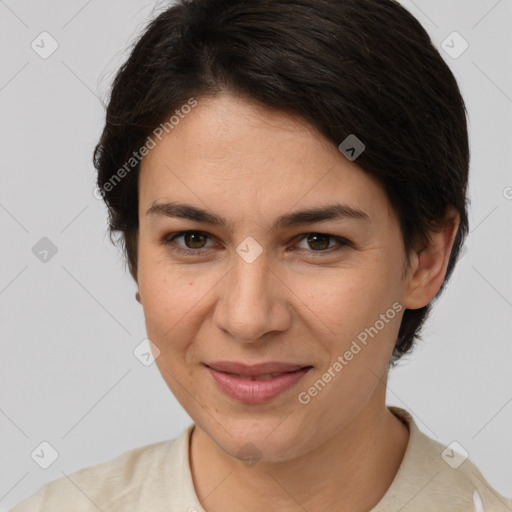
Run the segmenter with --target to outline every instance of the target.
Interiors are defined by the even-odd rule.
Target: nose
[[[271,267],[264,250],[261,255],[253,262],[249,263],[235,253],[233,266],[231,270],[219,284],[218,290],[220,295],[216,307],[213,319],[216,326],[228,333],[235,339],[243,343],[252,343],[268,339],[268,334],[282,332],[289,328],[291,320],[291,314],[288,300],[290,292],[278,270]]]

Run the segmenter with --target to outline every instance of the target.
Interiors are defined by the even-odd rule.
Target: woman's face
[[[380,379],[384,380],[407,298],[407,277],[404,281],[404,249],[398,222],[381,187],[302,120],[225,95],[202,99],[143,159],[139,181],[138,285],[149,339],[161,350],[156,362],[169,387],[198,427],[227,453],[236,456],[247,443],[255,446],[265,461],[285,460],[313,450],[345,427],[361,411],[384,406]],[[292,366],[278,368],[271,380],[253,380],[210,370],[220,362],[235,362],[250,366],[273,361],[306,369],[291,374]],[[331,215],[293,215],[300,211],[329,208]],[[251,373],[248,369],[217,367],[235,373]],[[194,209],[206,212],[195,219],[186,218]],[[253,373],[269,373],[270,369],[253,368]]]

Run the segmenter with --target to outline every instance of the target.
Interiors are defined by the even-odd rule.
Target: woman
[[[194,421],[178,439],[134,449],[111,461],[90,467],[48,484],[13,510],[158,510],[214,512],[236,510],[430,511],[435,510],[512,511],[512,502],[497,494],[458,446],[442,446],[422,433],[406,410],[385,406],[388,369],[411,350],[430,309],[452,273],[468,229],[466,202],[469,156],[465,106],[455,79],[420,24],[393,0],[181,0],[152,21],[114,80],[104,131],[95,152],[98,190],[109,208],[111,231],[121,233],[131,274],[136,281],[153,355],[166,383]]]

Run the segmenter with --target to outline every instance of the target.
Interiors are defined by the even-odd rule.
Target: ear
[[[453,207],[449,207],[443,224],[437,232],[430,231],[428,245],[420,250],[412,250],[410,260],[410,267],[406,279],[406,286],[402,303],[405,309],[416,309],[426,306],[436,295],[443,284],[451,252],[458,228],[460,220],[459,214]]]

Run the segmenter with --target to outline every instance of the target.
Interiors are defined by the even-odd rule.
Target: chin
[[[252,418],[242,419],[233,419],[224,422],[221,426],[210,422],[202,427],[220,449],[228,455],[245,463],[250,466],[257,462],[264,462],[273,463],[282,462],[297,457],[306,451],[308,442],[304,435],[304,430],[298,425],[284,425],[292,418],[293,412],[288,419],[283,420],[287,415],[281,415],[277,417],[257,419]]]

